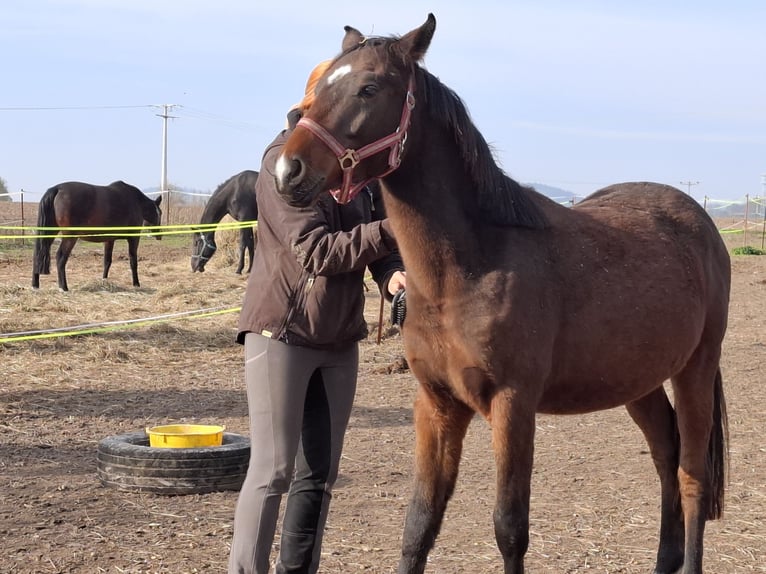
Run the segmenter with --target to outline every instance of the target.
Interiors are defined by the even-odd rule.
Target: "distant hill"
[[[561,204],[571,204],[574,197],[576,197],[573,192],[560,188],[540,183],[527,183],[523,184],[533,188],[540,193]]]

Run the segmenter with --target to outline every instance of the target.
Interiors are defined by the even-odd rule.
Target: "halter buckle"
[[[340,166],[342,170],[346,171],[350,169],[354,169],[355,167],[360,161],[357,151],[352,149],[346,149],[343,155],[339,156],[338,159]]]

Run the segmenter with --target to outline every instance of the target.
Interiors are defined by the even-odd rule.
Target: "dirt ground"
[[[227,560],[236,492],[175,496],[127,492],[101,486],[96,477],[96,447],[102,438],[172,422],[222,423],[231,432],[247,434],[246,402],[242,378],[242,348],[234,343],[236,312],[134,325],[101,333],[0,344],[0,573],[223,573]],[[657,541],[660,488],[643,438],[622,408],[586,416],[538,418],[531,512],[531,545],[526,559],[529,573],[647,573],[652,570]],[[372,336],[363,343],[359,387],[323,549],[322,573],[395,573],[406,504],[410,495],[413,437],[411,408],[416,386],[412,373],[394,368],[402,355],[399,333],[386,324],[382,345],[375,344],[379,298],[370,291],[367,304]],[[152,317],[207,308],[230,309],[240,306],[246,279],[233,273],[234,261],[218,254],[203,275],[190,273],[188,242],[141,240],[140,289],[131,288],[125,243],[117,243],[110,280],[101,281],[101,247],[79,243],[68,266],[70,293],[58,292],[54,275],[41,277],[41,290],[31,290],[31,247],[0,240],[0,337],[22,331]],[[733,257],[734,275],[729,327],[722,364],[730,418],[731,464],[725,519],[707,524],[705,552],[706,573],[766,572],[766,396],[765,381],[766,257]],[[500,573],[503,569],[493,536],[494,471],[487,423],[477,418],[469,430],[456,492],[427,568],[428,574]]]

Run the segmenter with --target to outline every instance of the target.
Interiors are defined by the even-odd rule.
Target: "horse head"
[[[193,272],[204,272],[206,263],[214,254],[217,249],[213,233],[209,231],[198,231],[194,232],[194,240],[191,261],[191,267]]]
[[[401,37],[366,37],[353,27],[346,26],[341,51],[317,83],[314,102],[301,119],[285,144],[276,165],[275,174],[279,193],[292,205],[307,205],[315,201],[321,192],[330,191],[339,203],[348,203],[371,179],[384,177],[399,167],[406,151],[406,144],[411,117],[415,104],[415,68],[425,55],[435,30],[435,17],[430,13],[425,23]]]
[[[144,223],[148,228],[148,236],[153,237],[158,240],[162,239],[161,231],[160,227],[161,223],[162,211],[160,205],[162,197],[160,196],[154,200],[143,205],[142,212]]]

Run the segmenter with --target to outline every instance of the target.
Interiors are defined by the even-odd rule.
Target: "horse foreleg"
[[[424,572],[427,556],[433,546],[439,531],[447,504],[454,491],[462,450],[463,439],[474,413],[471,409],[451,398],[437,398],[420,386],[415,405],[415,479],[412,497],[407,510],[402,543],[402,552],[398,570],[399,574],[420,574]]]
[[[244,268],[246,250],[250,258],[250,266],[252,265],[253,247],[253,236],[251,228],[240,228],[240,238],[238,252],[238,264],[235,273],[237,274],[241,274]],[[249,273],[250,268],[249,266],[248,271]]]
[[[524,574],[524,559],[529,543],[529,523],[530,489],[533,461],[536,405],[533,400],[526,400],[518,390],[506,389],[495,396],[491,403],[491,421],[496,467],[497,498],[493,516],[496,541],[504,560],[504,574]]]
[[[77,237],[63,237],[56,254],[56,259],[59,288],[63,291],[68,291],[68,286],[66,276],[66,265],[69,257],[77,241]]]
[[[114,240],[107,240],[104,244],[103,269],[103,279],[107,279],[108,275],[112,262],[113,250],[114,244]]]
[[[626,405],[628,413],[641,430],[646,438],[655,467],[660,479],[661,495],[661,514],[659,546],[654,574],[672,574],[682,566],[684,561],[684,524],[681,509],[678,476],[679,438],[675,412],[662,386],[642,398]]]
[[[138,264],[138,259],[137,254],[140,237],[130,237],[127,238],[128,246],[130,267],[132,275],[133,287],[140,287],[137,268]]]
[[[680,574],[702,574],[703,540],[706,520],[720,517],[723,501],[726,448],[726,414],[717,354],[712,357],[699,350],[682,372],[672,378],[680,441],[679,469],[678,474],[685,529],[685,542],[684,563]]]
[[[247,273],[251,273],[250,272],[252,268],[254,255],[256,237],[255,239],[255,233],[252,227],[247,229],[248,233],[248,237],[246,245],[248,256],[248,262]]]

